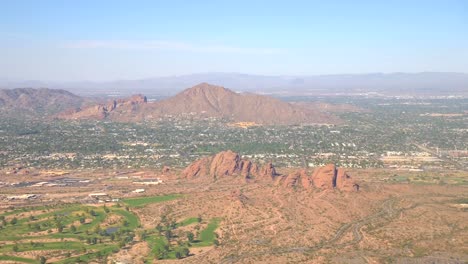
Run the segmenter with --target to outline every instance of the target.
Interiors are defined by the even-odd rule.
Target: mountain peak
[[[252,122],[256,124],[269,125],[308,124],[325,123],[327,124],[339,122],[339,119],[328,114],[322,113],[316,110],[298,106],[267,96],[252,94],[240,94],[223,87],[203,82],[172,97],[159,101],[146,103],[146,99],[142,96],[136,96],[130,99],[130,103],[125,103],[127,100],[113,102],[109,107],[91,107],[91,109],[81,109],[79,115],[94,118],[96,110],[100,113],[97,117],[102,118],[127,121],[132,120],[142,120],[159,119],[168,117],[193,118],[204,118],[208,117],[221,119],[236,122]]]
[[[205,95],[210,94],[214,95],[214,94],[218,95],[223,94],[238,94],[228,89],[221,86],[214,85],[204,82],[199,84],[185,90],[182,94],[187,95],[193,96],[198,95]]]

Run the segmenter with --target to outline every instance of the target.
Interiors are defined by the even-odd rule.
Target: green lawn
[[[129,224],[127,228],[126,226],[127,229],[132,230],[136,228],[140,225],[140,222],[137,216],[134,214],[128,211],[126,211],[122,209],[112,209],[112,212],[118,214],[122,216],[126,219]]]
[[[176,259],[176,252],[181,252],[183,247],[190,247],[187,241],[178,246],[170,245],[166,237],[153,229],[140,230],[140,220],[134,213],[121,207],[99,207],[71,204],[66,206],[59,206],[56,210],[52,208],[34,215],[34,220],[29,219],[29,213],[19,216],[16,226],[9,224],[0,230],[0,236],[3,241],[10,240],[17,241],[16,245],[11,244],[0,247],[0,261],[12,261],[20,263],[38,263],[38,260],[13,256],[13,250],[19,252],[47,250],[61,250],[75,255],[67,258],[63,255],[61,260],[55,263],[66,264],[70,263],[87,262],[95,260],[100,260],[102,256],[108,255],[119,250],[118,243],[133,235],[138,230],[148,233],[146,239],[152,252],[147,256],[148,262],[158,258],[157,252],[167,252],[165,259]],[[201,231],[192,246],[197,247],[210,246],[216,238],[214,233],[222,218],[211,218],[205,229]],[[133,198],[122,201],[130,207],[139,207],[151,203],[166,202],[183,196],[178,194]],[[95,231],[96,227],[111,215],[118,215],[123,217],[123,221],[127,223],[124,227],[121,222],[112,225],[119,229],[114,237]],[[194,225],[198,223],[198,217],[189,217],[176,224],[175,229],[179,227]],[[92,219],[90,223],[78,225],[76,234],[70,231],[69,225],[79,220],[83,216],[88,219]],[[79,240],[60,242],[56,241],[44,242],[35,242],[47,238],[55,239],[66,238],[73,238]],[[57,233],[54,217],[64,225],[63,232]],[[33,230],[35,224],[40,224],[40,233]],[[50,234],[42,231],[53,230]],[[97,243],[92,241],[97,238]],[[163,250],[169,246],[169,250]],[[91,215],[92,210],[95,214]]]
[[[160,196],[142,197],[125,199],[122,201],[126,204],[133,207],[141,207],[151,203],[157,203],[162,202],[169,201],[182,197],[182,195],[176,194],[171,194],[167,195]]]
[[[131,212],[118,208],[110,208],[108,213],[105,212],[104,207],[97,207],[78,205],[70,205],[66,207],[60,207],[56,210],[34,214],[35,220],[30,221],[28,213],[19,218],[16,225],[8,225],[4,228],[0,230],[0,240],[13,240],[18,241],[16,250],[19,252],[45,250],[64,250],[75,253],[80,251],[86,249],[86,254],[65,259],[57,263],[76,263],[80,261],[87,262],[97,259],[101,256],[110,254],[113,251],[118,251],[117,242],[112,242],[108,236],[102,236],[91,231],[91,234],[87,235],[86,232],[92,230],[106,219],[109,215],[114,214],[121,215],[129,224],[122,229],[132,231],[140,225],[138,217]],[[34,259],[21,258],[3,254],[10,254],[13,250],[14,244],[0,246],[0,263],[7,260],[28,263],[39,263]],[[36,241],[39,239],[46,239],[49,238],[76,238],[80,239],[95,238],[102,239],[104,243],[93,244],[89,244],[85,242],[72,241],[60,242],[38,242],[34,243],[29,241]],[[79,220],[81,214],[85,214],[85,217],[93,220],[87,224],[79,225],[76,233],[71,233],[67,226],[72,223]],[[41,228],[41,231],[52,229],[54,233],[42,234],[35,236],[36,232],[27,225],[41,224],[51,223],[50,227]],[[57,215],[61,222],[66,227],[62,233],[55,232],[54,215]],[[96,214],[93,216],[89,215],[92,209]],[[27,236],[21,235],[30,232],[32,235]]]
[[[105,245],[103,246],[98,246],[94,247],[95,252],[86,253],[79,256],[68,258],[57,262],[55,263],[61,264],[59,263],[68,264],[83,262],[87,263],[93,260],[97,260],[99,256],[108,255],[112,253],[114,251],[119,249],[116,245]]]
[[[40,262],[34,259],[24,258],[12,256],[4,255],[0,255],[0,262],[3,261],[11,261],[27,263],[38,263]]]
[[[197,242],[193,244],[193,246],[198,247],[208,246],[213,245],[213,241],[216,239],[215,235],[215,231],[218,227],[220,222],[221,222],[221,218],[213,218],[207,226],[200,234]]]
[[[188,218],[184,220],[179,223],[177,223],[177,227],[183,226],[187,226],[191,224],[198,223],[198,217],[190,217],[192,218]]]

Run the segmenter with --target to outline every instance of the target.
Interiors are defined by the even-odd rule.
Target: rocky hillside
[[[120,99],[112,100],[105,104],[101,104],[82,108],[71,109],[62,113],[58,115],[59,118],[68,119],[95,119],[99,120],[108,119],[116,119],[122,121],[132,121],[135,116],[141,111],[140,107],[141,107],[147,103],[147,98],[142,95],[135,95],[131,97],[126,99]]]
[[[207,180],[211,181],[225,177],[229,177],[233,179],[252,181],[267,181],[274,182],[277,186],[281,186],[285,188],[293,188],[330,190],[337,189],[345,192],[359,190],[359,186],[343,168],[338,168],[332,164],[327,165],[323,167],[316,168],[311,175],[304,169],[285,175],[278,174],[272,163],[261,165],[242,158],[235,152],[228,150],[219,153],[213,156],[201,158],[190,165],[182,171],[182,177],[191,180]]]
[[[167,99],[155,102],[148,102],[141,100],[135,101],[131,99],[125,100],[133,103],[119,105],[115,108],[107,106],[95,106],[85,109],[81,109],[73,113],[66,113],[60,116],[67,119],[94,118],[104,118],[117,121],[132,121],[155,120],[166,117],[197,118],[215,117],[224,119],[228,121],[243,122],[253,122],[259,124],[269,125],[278,124],[284,125],[295,124],[305,124],[324,123],[331,124],[341,122],[338,118],[330,114],[325,113],[309,108],[294,105],[271,97],[254,94],[240,94],[219,86],[203,83],[188,89],[187,89],[176,95]]]
[[[189,179],[215,179],[223,177],[239,176],[243,179],[251,179],[255,178],[256,180],[265,179],[273,180],[275,176],[277,176],[275,169],[271,163],[261,166],[248,160],[240,158],[239,154],[228,150],[219,153],[213,156],[200,159],[188,166],[182,173],[183,177]]]
[[[56,114],[70,108],[81,107],[86,100],[83,98],[67,91],[62,90],[42,88],[38,89],[26,88],[18,88],[14,89],[0,89],[0,115],[16,115],[39,116],[51,115]]]

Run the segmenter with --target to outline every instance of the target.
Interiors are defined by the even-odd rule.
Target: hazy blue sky
[[[33,0],[29,1],[2,1],[0,8],[0,78],[50,80],[98,80],[131,79],[204,72],[236,72],[272,75],[297,75],[347,73],[445,71],[468,72],[468,1],[462,0],[418,1],[414,0],[396,1],[271,1],[188,1],[169,0],[165,1],[62,1]]]

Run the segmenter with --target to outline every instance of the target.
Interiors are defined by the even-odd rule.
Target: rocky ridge
[[[201,158],[190,165],[182,172],[183,177],[189,179],[206,178],[215,179],[227,176],[239,176],[245,179],[249,179],[254,178],[258,180],[263,179],[272,179],[277,175],[273,165],[269,163],[262,167],[258,164],[242,158],[236,153],[230,150],[219,153],[213,156]]]
[[[298,170],[287,175],[282,175],[278,173],[272,163],[267,163],[262,166],[249,160],[240,158],[240,155],[230,150],[228,150],[209,157],[204,157],[194,162],[184,169],[182,173],[183,178],[191,180],[214,180],[226,177],[230,177],[239,179],[259,181],[273,181],[277,186],[281,186],[285,188],[299,188],[307,190],[315,189],[328,190],[338,190],[347,192],[355,190],[359,190],[359,186],[343,168],[338,168],[333,164],[329,164],[323,167],[316,168],[310,176],[305,169]]]
[[[138,105],[146,104],[147,100],[146,96],[138,94],[125,99],[120,99],[112,100],[105,104],[100,104],[84,108],[78,108],[69,110],[62,113],[58,116],[59,118],[70,119],[95,119],[102,120],[108,118],[112,116],[117,115],[124,113],[128,115],[137,110]]]

